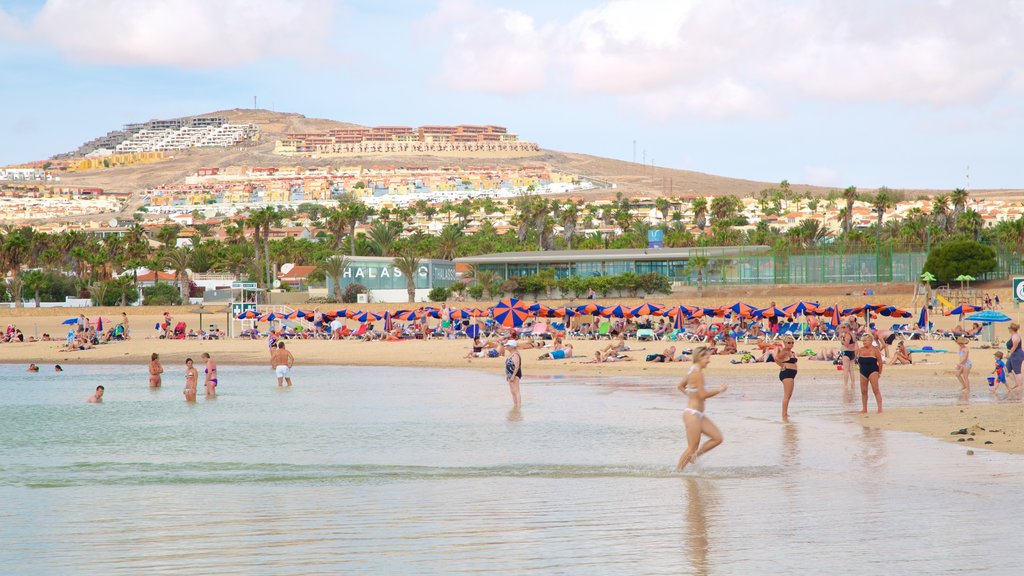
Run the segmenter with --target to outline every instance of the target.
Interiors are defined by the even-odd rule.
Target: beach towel
[[[913,353],[923,354],[934,353],[946,353],[949,351],[942,349],[920,348],[922,349],[908,349],[908,352]]]

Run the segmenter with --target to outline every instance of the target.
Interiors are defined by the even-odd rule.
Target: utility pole
[[[254,102],[253,106],[254,110],[258,108],[257,103],[257,97],[255,94],[253,97],[253,102]]]
[[[632,161],[635,165],[636,157],[636,142],[635,138],[632,142]]]

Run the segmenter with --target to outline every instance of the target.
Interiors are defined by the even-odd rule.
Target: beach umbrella
[[[725,315],[735,315],[750,318],[756,309],[754,306],[741,302],[737,302],[729,306],[722,307],[716,310],[716,314]]]
[[[71,318],[64,320],[61,325],[68,325],[77,324],[78,322],[78,318]]]
[[[92,319],[91,318],[90,323],[95,324],[102,325],[103,322],[109,323],[112,321],[108,318],[96,317],[98,318]]]
[[[414,310],[401,310],[394,313],[394,318],[404,321],[415,321],[420,319],[424,316],[422,311]]]
[[[588,303],[577,307],[576,310],[577,313],[582,315],[593,314],[599,314],[605,307],[592,303]]]
[[[812,314],[816,314],[820,312],[820,307],[816,303],[805,301],[800,301],[781,308],[786,315],[794,317],[801,314],[805,315]]]
[[[350,316],[352,319],[357,321],[361,323],[366,323],[370,321],[379,320],[381,319],[381,316],[377,314],[371,312],[361,311],[362,312],[357,312]]]
[[[925,306],[922,306],[917,324],[917,328],[918,327],[923,330],[927,330],[929,326],[929,312],[926,304]]]
[[[523,323],[531,314],[524,308],[520,307],[496,306],[493,311],[493,317],[498,324],[505,327],[520,327]]]
[[[966,314],[983,310],[983,307],[969,304],[964,304],[945,312],[946,317],[947,316],[955,315],[960,316]]]
[[[904,318],[908,318],[912,317],[912,312],[904,309],[899,308],[895,306],[887,306],[880,309],[879,308],[878,313],[884,316],[891,317]]]
[[[931,282],[936,280],[936,277],[931,273],[926,271],[921,274],[920,279],[924,282]]]
[[[479,318],[480,317],[486,317],[490,316],[490,311],[483,309],[477,308],[473,308],[469,310],[471,311],[471,316]]]
[[[986,311],[977,312],[966,317],[967,320],[973,321],[990,323],[993,322],[1008,322],[1012,320],[1012,318],[1000,312],[992,310],[984,310]]]
[[[536,315],[540,317],[551,317],[552,308],[540,303],[535,303],[530,306],[526,309],[536,314]]]
[[[632,309],[631,312],[633,316],[640,316],[661,315],[665,308],[665,306],[657,304],[645,303],[642,305]]]
[[[776,307],[766,307],[768,308],[758,309],[753,312],[752,316],[756,318],[764,318],[773,317],[778,318],[787,316],[787,312]]]
[[[965,274],[962,274],[958,276],[953,280],[961,282],[961,286],[963,289],[965,281],[969,286],[969,282],[975,280],[973,276]]]
[[[315,317],[315,311],[308,311],[298,310],[296,313],[299,318],[311,318],[311,319]]]
[[[631,310],[620,305],[616,305],[611,307],[606,308],[600,312],[600,315],[604,317],[629,318],[633,316],[632,312]]]
[[[451,314],[451,320],[462,320],[467,319],[473,317],[472,309],[454,309]]]
[[[392,316],[390,311],[385,311],[383,316],[384,326],[383,328],[385,332],[390,332],[394,329],[393,324]]]
[[[553,317],[566,318],[572,317],[578,314],[574,308],[568,307],[561,307],[552,309],[552,313]]]
[[[251,309],[248,309],[237,315],[236,318],[240,320],[255,320],[260,318],[260,314],[256,311]]]
[[[199,322],[200,330],[202,330],[203,322],[203,314],[210,314],[224,312],[226,308],[208,308],[202,305],[189,311],[191,313],[199,315]]]
[[[838,328],[841,321],[838,304],[832,307],[829,313],[831,317],[831,322],[834,327]]]

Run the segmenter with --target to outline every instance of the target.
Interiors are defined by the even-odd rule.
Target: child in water
[[[1004,357],[1003,352],[999,351],[994,353],[995,359],[995,367],[989,378],[990,386],[993,392],[997,391],[1000,384],[1006,386],[1006,378]]]

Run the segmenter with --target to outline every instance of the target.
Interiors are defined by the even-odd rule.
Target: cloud
[[[333,5],[332,0],[164,0],[157,2],[130,0],[49,0],[35,16],[31,26],[32,35],[38,40],[51,45],[70,59],[93,64],[120,66],[157,66],[187,69],[213,69],[247,64],[277,57],[314,57],[322,47],[321,39],[327,37]]]
[[[23,36],[24,31],[20,23],[14,17],[9,14],[0,6],[0,39],[5,39],[18,40]]]
[[[780,3],[751,0],[609,0],[579,12],[562,22],[540,20],[493,5],[466,1],[444,2],[431,18],[436,25],[447,25],[452,37],[442,64],[442,76],[459,90],[471,83],[453,81],[452,70],[468,63],[490,81],[474,84],[473,89],[508,92],[508,85],[496,79],[503,68],[513,70],[519,91],[566,88],[580,94],[608,95],[628,103],[649,106],[649,115],[690,114],[718,117],[764,116],[806,100],[822,102],[876,102],[944,107],[985,104],[1000,94],[1024,90],[1024,2],[969,2],[961,0],[864,0],[854,3],[801,0]],[[525,24],[510,31],[510,18]],[[504,65],[518,55],[517,67]]]
[[[449,34],[450,38],[447,51],[441,63],[441,83],[458,90],[487,92],[505,95],[516,95],[540,89],[544,85],[547,54],[543,41],[545,35],[536,29],[533,18],[519,11],[499,8],[485,8],[470,0],[444,0],[439,6],[438,10],[425,19],[423,28],[431,39],[439,31]]]
[[[834,187],[840,185],[840,176],[838,172],[831,168],[819,166],[806,166],[803,170],[803,182],[812,185],[828,187]]]

